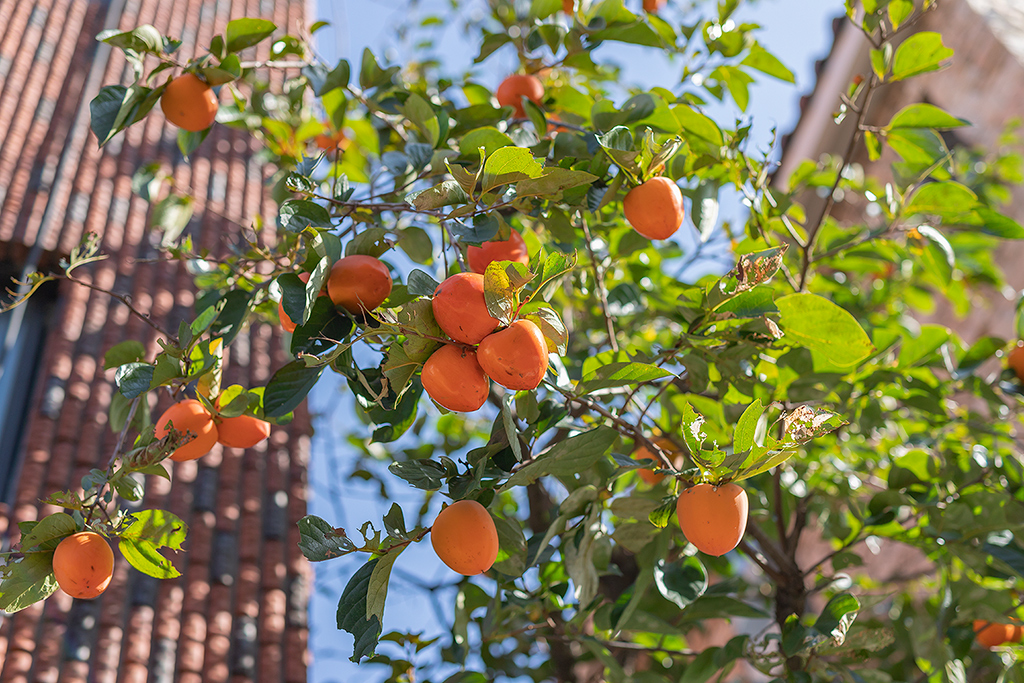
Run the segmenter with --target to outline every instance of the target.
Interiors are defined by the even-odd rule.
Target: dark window
[[[38,377],[45,339],[55,311],[57,299],[57,286],[55,282],[48,282],[38,289],[27,302],[8,312],[0,313],[0,502],[11,502],[20,465],[20,456],[26,430],[30,402]],[[11,263],[2,263],[0,267],[0,284],[3,290],[1,301],[6,304],[11,298],[6,289],[15,289],[12,278],[19,274]]]

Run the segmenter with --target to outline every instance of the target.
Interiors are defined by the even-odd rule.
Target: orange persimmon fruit
[[[667,0],[643,0],[642,6],[645,12],[652,13],[656,13],[666,4]]]
[[[484,296],[484,276],[478,273],[458,273],[447,278],[435,289],[432,305],[435,320],[443,331],[452,339],[458,342],[475,345],[479,343],[498,326],[499,321],[488,312]]]
[[[496,559],[499,545],[496,527],[487,509],[477,501],[469,500],[462,500],[453,503],[439,513],[431,528],[431,542],[437,556],[450,568],[457,573],[468,576],[477,575],[490,569]]]
[[[636,471],[641,480],[647,484],[652,486],[664,480],[666,475],[656,472],[650,469],[640,469]],[[641,444],[632,454],[632,458],[636,460],[653,460],[658,464],[660,461],[656,454],[651,451],[646,445]],[[678,450],[677,446],[668,438],[663,436],[654,439],[654,443],[664,450],[670,453],[676,453]]]
[[[213,123],[219,107],[216,95],[209,86],[193,73],[186,73],[173,79],[167,86],[160,98],[161,109],[168,121],[178,127],[191,132],[200,132],[210,127]]]
[[[545,375],[548,364],[548,352],[547,343],[539,327],[532,321],[525,319],[518,319],[506,328],[490,334],[481,341],[477,351],[477,358],[480,366],[490,379],[509,389],[516,390],[531,390],[539,386]]]
[[[355,314],[365,311],[371,311],[378,307],[391,293],[393,281],[386,265],[377,258],[367,255],[351,255],[339,259],[332,268],[327,280],[328,294],[336,306]]]
[[[54,551],[52,563],[55,577],[60,588],[73,598],[90,599],[97,597],[105,591],[111,581],[114,562],[113,553],[107,540],[96,532],[78,532],[63,539]]]
[[[683,491],[677,500],[677,515],[680,526],[686,539],[704,553],[715,556],[721,556],[735,548],[743,537],[747,520],[748,506],[747,493],[738,485],[731,482],[720,486],[704,483],[698,484]]]
[[[455,344],[445,344],[431,355],[424,364],[421,374],[422,385],[427,394],[437,403],[448,410],[456,412],[469,412],[479,409],[486,402],[489,391],[489,381],[479,364],[476,351]]]
[[[271,429],[270,423],[248,414],[243,414],[235,417],[222,417],[217,425],[219,443],[224,446],[244,449],[252,447],[269,437]],[[220,408],[219,397],[216,406]]]
[[[1015,373],[1020,381],[1024,382],[1024,341],[1019,341],[1017,345],[1011,350],[1007,356],[1007,361],[1008,365]]]
[[[218,440],[218,430],[212,416],[200,401],[193,399],[185,399],[169,407],[156,422],[156,435],[158,439],[166,436],[169,431],[169,423],[173,423],[173,427],[180,432],[192,432],[195,437],[174,451],[170,457],[173,461],[181,462],[194,460],[207,454]]]
[[[496,261],[512,261],[526,265],[530,264],[525,241],[518,231],[512,230],[508,240],[495,240],[483,242],[480,246],[469,246],[467,252],[468,265],[473,272],[483,274],[490,263]]]
[[[626,219],[638,233],[652,240],[663,240],[672,236],[682,224],[684,216],[683,196],[678,186],[670,178],[656,177],[629,190],[624,200],[624,211]]]
[[[514,74],[505,78],[499,86],[495,94],[500,106],[513,106],[515,118],[523,118],[525,114],[521,98],[525,97],[539,105],[544,97],[544,89],[542,83],[535,75]]]
[[[973,629],[978,643],[988,649],[1007,643],[1019,641],[1021,637],[1022,627],[1018,625],[994,622],[979,619],[973,621]]]

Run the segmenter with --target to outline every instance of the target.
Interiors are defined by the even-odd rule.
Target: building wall
[[[1007,31],[1024,40],[1024,5],[1017,6],[1006,0],[945,0],[918,23],[915,30],[941,32],[945,44],[956,52],[948,68],[879,88],[863,121],[869,125],[885,125],[902,106],[927,101],[971,122],[973,126],[957,129],[956,137],[967,145],[995,149],[1007,125],[1016,119],[1024,120],[1024,54],[1009,38]],[[860,32],[846,24],[839,30],[833,51],[822,67],[817,87],[804,105],[804,115],[789,138],[776,181],[783,188],[790,173],[803,159],[819,157],[822,153],[841,154],[853,131],[851,116],[838,126],[830,118],[840,107],[839,93],[856,76],[870,73],[869,55],[870,45]],[[969,342],[987,334],[1011,338],[1015,300],[1012,292],[980,292],[967,318],[959,319],[948,304],[940,301],[936,311],[922,320],[951,326]],[[996,257],[1011,286],[1018,292],[1024,289],[1024,242],[1009,242]],[[863,166],[867,174],[890,180],[890,164],[898,158],[888,147],[879,161],[870,162],[861,143],[852,161]],[[863,220],[864,206],[838,201],[833,213],[839,220]],[[1015,187],[1011,204],[1003,210],[1020,223],[1024,223],[1024,188]],[[804,197],[810,217],[816,215],[825,201],[817,197]],[[979,13],[976,7],[988,8],[990,13]],[[1006,18],[1020,18],[1019,25]],[[1009,41],[1014,50],[1008,49],[1003,40]]]
[[[188,228],[198,246],[220,254],[237,240],[250,215],[262,214],[271,227],[276,214],[266,183],[274,170],[253,157],[259,145],[246,134],[217,125],[188,164],[179,157],[174,128],[164,123],[159,109],[101,150],[88,128],[88,104],[99,85],[118,82],[130,74],[119,51],[109,52],[93,38],[106,25],[128,29],[146,22],[185,41],[176,56],[185,61],[236,16],[260,16],[274,20],[280,29],[298,34],[307,22],[305,0],[0,0],[0,256],[22,267],[36,248],[42,268],[68,253],[87,231],[99,233],[108,259],[75,272],[81,278],[130,297],[133,305],[170,330],[192,315],[195,291],[185,263],[155,261],[159,237],[147,231],[149,204],[131,193],[131,176],[139,166],[157,159],[172,171],[176,187],[194,196],[196,212]],[[199,461],[173,464],[172,481],[148,477],[144,506],[171,510],[191,527],[185,551],[172,559],[184,576],[162,582],[140,574],[117,555],[113,581],[102,597],[93,601],[74,601],[59,591],[46,601],[0,620],[0,681],[170,682],[260,681],[300,683],[306,680],[306,612],[311,572],[298,550],[296,521],[305,514],[310,428],[308,415],[301,409],[289,426],[275,427],[269,441],[245,451],[218,447]],[[103,355],[111,346],[129,337],[145,342],[151,359],[158,349],[156,333],[111,297],[64,281],[51,332],[46,341],[36,390],[31,397],[23,460],[13,502],[0,518],[9,542],[18,542],[17,521],[37,519],[58,510],[37,501],[55,490],[76,488],[91,467],[105,468],[117,441],[107,424],[107,412],[114,390],[113,371],[103,371]],[[287,359],[278,330],[259,323],[240,334],[228,353],[224,383],[262,386]],[[150,406],[156,416],[171,403],[164,394]],[[280,86],[288,73],[277,72],[271,77]],[[272,227],[258,237],[273,241]]]

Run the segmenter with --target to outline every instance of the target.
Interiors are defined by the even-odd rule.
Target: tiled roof
[[[188,165],[179,158],[173,127],[165,124],[158,110],[101,150],[88,128],[88,104],[99,85],[118,82],[128,73],[124,59],[93,39],[110,22],[124,30],[146,22],[185,41],[176,57],[187,59],[232,17],[261,15],[294,34],[306,23],[306,0],[0,0],[0,257],[22,265],[39,239],[43,269],[71,250],[86,231],[99,232],[107,259],[75,274],[130,297],[134,305],[171,329],[192,315],[193,281],[184,264],[147,262],[157,255],[147,228],[148,203],[131,193],[131,175],[141,164],[160,159],[172,172],[178,188],[190,188],[197,205],[189,230],[199,246],[221,252],[246,216],[275,214],[265,183],[273,171],[252,156],[258,145],[244,133],[217,125]],[[174,558],[183,577],[159,582],[136,571],[119,557],[111,586],[97,601],[74,601],[62,593],[2,620],[0,627],[0,681],[96,681],[102,683],[256,681],[303,683],[306,679],[306,604],[312,574],[297,549],[296,521],[305,513],[310,427],[304,409],[289,426],[274,428],[270,440],[247,451],[220,448],[196,462],[174,464],[171,483],[149,476],[144,505],[171,510],[191,527],[185,553]],[[107,411],[114,388],[112,371],[103,371],[102,358],[108,348],[127,337],[144,341],[152,356],[158,349],[154,332],[114,299],[80,286],[61,283],[59,306],[47,337],[23,446],[24,459],[13,507],[0,517],[0,529],[17,541],[17,523],[57,511],[37,501],[56,489],[76,488],[90,467],[104,467],[117,439],[107,425]],[[260,323],[241,333],[230,349],[225,383],[261,386],[286,359],[277,330]],[[164,395],[152,410],[158,415],[170,402]]]

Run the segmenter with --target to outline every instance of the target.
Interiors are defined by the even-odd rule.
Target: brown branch
[[[595,280],[595,286],[606,326],[610,346],[613,352],[618,352],[619,348],[613,323],[609,310],[604,277],[593,248],[592,237],[587,220],[579,211],[578,216],[585,235],[587,248]]]
[[[58,279],[64,279],[83,286],[95,291],[106,294],[119,301],[127,307],[130,312],[145,322],[156,331],[166,337],[170,341],[177,345],[178,342],[177,337],[164,330],[160,325],[151,319],[149,315],[143,313],[134,307],[129,296],[119,294],[71,276],[63,275],[52,276]]]
[[[806,287],[809,269],[811,264],[813,252],[822,228],[835,204],[835,195],[842,180],[844,170],[851,159],[862,132],[861,123],[869,107],[871,99],[876,88],[880,84],[876,76],[872,73],[865,88],[863,103],[855,112],[855,117],[853,121],[854,130],[842,155],[836,172],[836,176],[821,211],[815,220],[808,223],[809,229],[806,245],[802,250],[802,260],[799,281],[799,291],[803,291]]]

